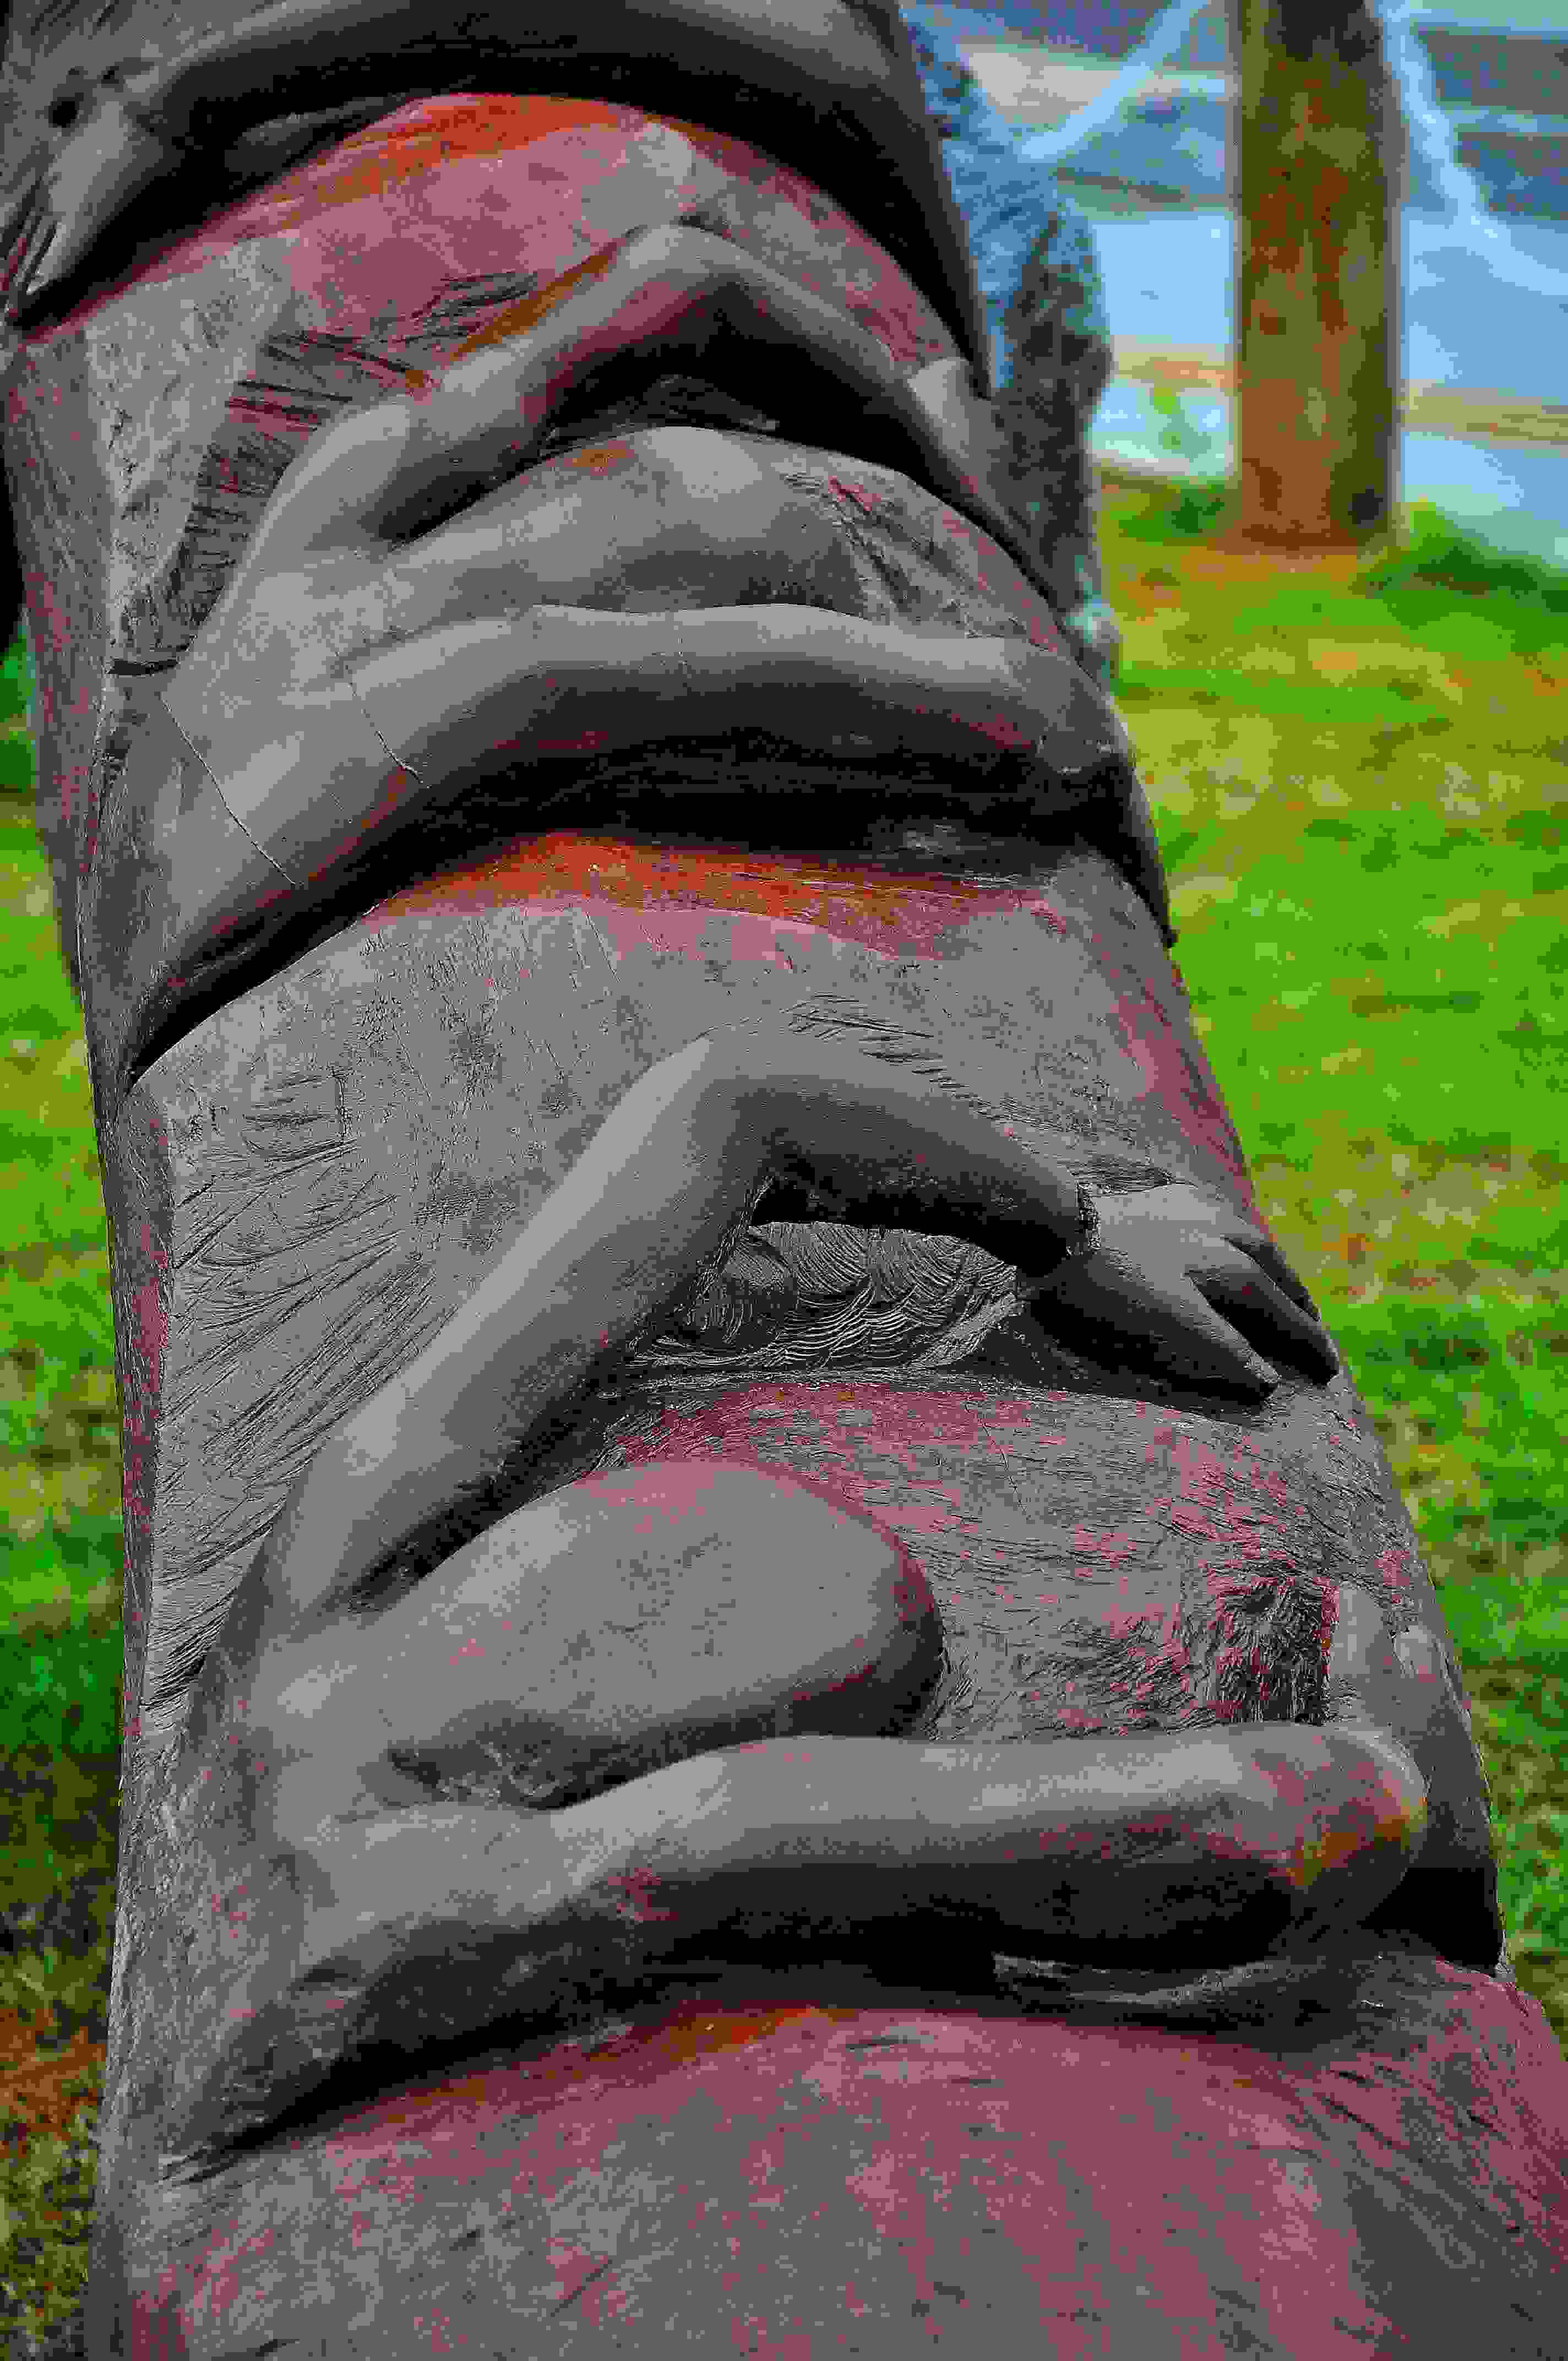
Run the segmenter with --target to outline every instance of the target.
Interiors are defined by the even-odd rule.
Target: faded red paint
[[[836,476],[830,474],[828,480],[830,491],[838,498],[869,515],[875,515],[882,504],[880,496],[862,487],[846,482]]]
[[[430,2272],[429,2257],[459,2249],[458,2222],[478,2223],[519,2319],[579,2322],[594,2340],[675,2330],[669,2301],[679,2290],[721,2349],[825,2356],[858,2321],[876,2351],[879,2321],[931,2343],[962,2298],[1009,2301],[1006,2323],[1051,2358],[1105,2354],[1108,2322],[1145,2301],[1152,2346],[1212,2361],[1267,2336],[1278,2356],[1394,2355],[1410,2340],[1373,2281],[1367,2240],[1419,2113],[1440,2136],[1459,2137],[1462,2099],[1477,2206],[1568,2254],[1567,2151],[1532,2098],[1550,2039],[1520,1998],[1485,1977],[1438,1966],[1453,2010],[1429,2009],[1422,2037],[1373,2053],[1356,2044],[1302,2062],[1215,2035],[1034,2021],[956,2009],[685,2004],[592,2048],[574,2040],[379,2100],[303,2147],[303,2180],[250,2193],[139,2301],[136,2353],[217,2353],[225,2319],[250,2289],[264,2292],[274,2243],[312,2204],[340,2227],[323,2253],[322,2297],[339,2323],[360,2306],[370,2261],[389,2350],[415,2286],[423,2323],[461,2320],[462,2270]],[[1479,2077],[1486,2054],[1518,2059],[1509,2076]],[[674,2258],[650,2298],[649,2254]],[[1434,2203],[1417,2183],[1421,2223],[1435,2238]]]
[[[1193,1049],[1185,1047],[1166,1008],[1144,981],[1135,994],[1123,993],[1116,998],[1113,1020],[1121,1037],[1121,1047],[1141,1071],[1144,1095],[1154,1095],[1191,1147],[1220,1166],[1227,1180],[1241,1191],[1254,1218],[1266,1229],[1253,1196],[1245,1157],[1221,1099],[1197,1063]]]
[[[637,1869],[606,1880],[607,1886],[619,1896],[617,1906],[618,1914],[632,1923],[643,1924],[674,1919],[677,1912],[655,1905],[652,1897],[659,1889],[660,1882],[655,1873],[648,1869]]]
[[[1035,734],[999,713],[981,719],[967,717],[953,709],[916,706],[913,709],[919,714],[936,710],[958,727],[965,729],[1003,750],[1011,752],[1027,752],[1036,742]]]
[[[607,934],[618,960],[638,950],[674,950],[692,960],[714,956],[707,930],[728,923],[729,957],[787,967],[790,936],[828,935],[889,959],[950,957],[964,948],[959,938],[977,915],[1028,913],[1062,937],[1068,923],[1047,897],[1035,889],[960,882],[939,873],[903,874],[805,855],[653,846],[620,839],[560,832],[522,842],[489,859],[411,886],[384,901],[360,922],[372,932],[410,913],[480,911],[503,906],[533,917],[583,911]]]
[[[1238,1443],[1234,1467],[1228,1469],[1216,1452],[1170,1423],[1156,1429],[1144,1455],[1146,1465],[1157,1462],[1163,1449],[1179,1477],[1179,1494],[1151,1503],[1151,1510],[1166,1508],[1173,1524],[1188,1533],[1212,1540],[1236,1538],[1242,1544],[1243,1557],[1226,1562],[1226,1569],[1257,1561],[1263,1554],[1262,1526],[1274,1525],[1284,1531],[1284,1519],[1273,1517],[1237,1496],[1238,1477],[1262,1491],[1279,1510],[1292,1508],[1299,1521],[1307,1519],[1306,1505],[1292,1500],[1282,1475],[1246,1458],[1243,1445]]]
[[[1379,1554],[1376,1562],[1376,1571],[1381,1580],[1390,1592],[1397,1596],[1408,1594],[1414,1587],[1410,1570],[1409,1553],[1405,1549],[1390,1547]]]
[[[137,2295],[133,2305],[132,2361],[189,2361],[190,2348],[186,2332],[187,2321],[180,2292],[181,2271],[177,2266],[168,2265],[160,2270],[155,2293]],[[202,2268],[201,2261],[185,2267],[193,2277]]]
[[[625,166],[632,140],[655,122],[638,109],[563,99],[502,95],[416,101],[246,197],[72,310],[69,323],[74,329],[130,288],[189,276],[241,243],[277,240],[297,292],[313,299],[324,331],[356,337],[373,331],[378,313],[408,319],[454,280],[519,268],[518,224],[527,223],[529,266],[553,278],[584,260],[583,196]],[[257,422],[284,434],[302,431],[284,407]],[[27,345],[47,343],[60,329],[51,324],[28,334]],[[416,394],[424,373],[398,373]]]
[[[581,1478],[571,1488],[587,1493],[609,1505],[656,1508],[669,1524],[680,1524],[691,1517],[703,1515],[712,1505],[711,1497],[720,1468],[712,1463],[694,1459],[659,1465],[652,1477],[641,1469],[624,1476],[612,1472],[595,1472]],[[839,1521],[851,1521],[842,1503],[826,1485],[780,1472],[758,1463],[755,1471],[780,1491],[803,1491],[820,1500]],[[866,1518],[855,1517],[855,1523],[866,1524]]]
[[[666,1411],[657,1427],[621,1444],[631,1464],[693,1456],[715,1465],[747,1467],[777,1481],[781,1470],[754,1448],[784,1438],[767,1431],[778,1420],[795,1444],[804,1429],[812,1435],[814,1478],[789,1473],[830,1506],[839,1505],[869,1522],[897,1549],[915,1599],[933,1598],[932,1578],[917,1554],[920,1537],[961,1534],[981,1538],[980,1521],[964,1509],[959,1486],[926,1472],[929,1453],[939,1448],[999,1455],[993,1427],[1033,1423],[1027,1402],[998,1403],[986,1396],[861,1385],[851,1389],[765,1382],[724,1392],[687,1417]],[[900,1466],[903,1498],[887,1498],[888,1476],[878,1463],[890,1457]]]
[[[1136,1554],[1136,1545],[1131,1535],[1124,1532],[1109,1532],[1097,1535],[1082,1525],[1075,1526],[1073,1540],[1075,1548],[1091,1556],[1098,1556],[1107,1567],[1113,1570]]]
[[[687,1458],[658,1462],[652,1478],[640,1468],[627,1476],[597,1472],[579,1479],[573,1487],[611,1505],[657,1510],[672,1526],[707,1511],[716,1477],[743,1465],[781,1492],[805,1493],[824,1506],[835,1521],[872,1528],[893,1550],[898,1565],[892,1593],[902,1621],[913,1627],[938,1612],[924,1569],[895,1535],[887,1531],[885,1519],[850,1507],[832,1482],[779,1469],[755,1458],[740,1461],[730,1455],[720,1460]],[[635,1529],[641,1532],[652,1530],[652,1512]],[[868,1666],[864,1674],[850,1676],[851,1680],[870,1677],[875,1667]]]
[[[955,510],[946,510],[940,519],[941,527],[951,542],[961,544],[970,561],[970,577],[978,591],[992,590],[1026,620],[1032,643],[1058,649],[1062,645],[1060,628],[1043,601],[1016,567],[984,533]]]
[[[1271,2151],[1320,2158],[1295,2102],[1307,2080],[1243,2047],[1134,2032],[1073,2034],[1050,2025],[986,2022],[971,2015],[819,2010],[711,2015],[707,2046],[684,2039],[680,2017],[591,2059],[558,2044],[547,2057],[380,2102],[330,2144],[348,2253],[366,2244],[377,2207],[390,2235],[381,2276],[389,2312],[408,2235],[448,2190],[539,2188],[612,2169],[620,2146],[649,2124],[675,2125],[699,2085],[729,2130],[751,2141],[736,2187],[752,2193],[729,2219],[763,2248],[731,2329],[737,2348],[803,2355],[783,2299],[763,2308],[754,2287],[787,2252],[782,2233],[828,2207],[837,2191],[795,2192],[788,2175],[800,2144],[779,2120],[784,2095],[803,2084],[822,2117],[864,2114],[881,2145],[842,2178],[842,2188],[872,2232],[902,2251],[918,2302],[936,2297],[931,2257],[948,2202],[973,2167],[972,2119],[983,2115],[1009,2145],[983,2176],[982,2209],[1038,2286],[1040,2334],[1054,2355],[1102,2349],[1083,2314],[1118,2277],[1142,2273],[1187,2353],[1221,2351],[1212,2291],[1222,2272],[1169,2238],[1174,2198],[1223,2248],[1232,2279],[1261,2287],[1284,2348],[1313,2352],[1406,2341],[1354,2289],[1355,2225],[1273,2164]],[[220,2319],[278,2244],[278,2228],[214,2233],[193,2252],[190,2312],[182,2316],[174,2268],[137,2299],[135,2352],[189,2352],[184,2321]],[[405,295],[411,247],[389,236],[383,209],[362,251],[299,240],[299,269],[337,321],[394,274]],[[1029,1423],[1029,1408],[909,1392],[905,1411],[877,1398],[881,1437],[928,1444],[934,1429],[992,1449],[992,1427]],[[559,2297],[612,2332],[628,2301],[610,2258],[556,2235],[544,2244]],[[1387,2062],[1350,2059],[1315,2077],[1340,2111],[1387,2143],[1402,2127]],[[1467,2061],[1514,1996],[1456,1971],[1455,2051]],[[1511,2196],[1531,2142],[1521,2102],[1486,2092],[1498,2125],[1498,2182]],[[1058,2194],[1067,2170],[1091,2188],[1110,2259],[1090,2257]],[[1187,1086],[1147,1045],[1142,1009],[1125,1024],[1127,1051],[1162,1097]],[[872,892],[908,895],[909,884],[861,879],[840,895],[869,928]],[[385,181],[316,195],[318,210],[385,201]],[[435,2307],[414,2316],[434,2351],[449,2349],[451,2314]],[[142,1342],[157,1379],[168,1338],[160,1312],[147,1314]],[[905,2045],[851,2059],[849,2044],[905,2032]],[[848,1449],[823,1491],[855,1498]],[[462,224],[464,269],[477,269],[477,216]],[[499,2119],[508,2122],[507,2156],[500,2164],[484,2147]],[[784,2045],[824,2044],[805,2072]],[[845,2317],[869,2308],[845,2276]],[[1417,2065],[1407,2095],[1430,2109]],[[976,2081],[995,2083],[1001,2098],[976,2098]],[[375,166],[385,153],[386,126],[377,126]],[[389,386],[412,380],[389,365]]]
[[[809,228],[811,245],[834,248],[841,299],[861,329],[879,339],[895,368],[906,371],[951,349],[928,307],[894,260],[820,192],[743,143],[633,107],[565,98],[499,93],[437,97],[412,102],[231,206],[73,309],[66,324],[48,324],[23,336],[28,347],[74,330],[132,287],[189,276],[242,242],[274,240],[297,292],[309,300],[323,333],[379,343],[389,390],[420,397],[434,380],[424,368],[401,368],[394,357],[399,331],[455,282],[516,271],[524,252],[530,273],[553,283],[602,266],[628,229],[674,218],[714,189],[714,168],[789,205]],[[630,167],[650,185],[646,221],[605,227],[594,216],[607,189]],[[287,404],[251,402],[244,413],[269,433],[302,438],[313,427]],[[562,290],[552,286],[539,308],[510,306],[502,335],[542,318]],[[454,339],[445,362],[491,341],[483,329]],[[679,141],[691,151],[683,171]]]
[[[617,1445],[634,1466],[685,1459],[795,1476],[805,1467],[824,1496],[862,1514],[909,1552],[941,1610],[950,1648],[979,1646],[988,1665],[984,1693],[1008,1735],[1030,1737],[1176,1726],[1199,1707],[1216,1721],[1249,1718],[1248,1684],[1265,1703],[1270,1694],[1262,1634],[1278,1610],[1315,1633],[1323,1665],[1332,1636],[1335,1585],[1317,1527],[1300,1532],[1291,1486],[1252,1448],[1223,1457],[1169,1422],[1154,1430],[1134,1425],[1137,1406],[1098,1404],[1091,1427],[1047,1438],[1036,1428],[1038,1397],[1000,1400],[984,1392],[864,1382],[850,1389],[758,1378],[682,1411],[667,1411]],[[1048,1695],[998,1669],[1000,1660],[1073,1648],[1086,1616],[1119,1650],[1092,1702],[1055,1664]],[[1077,1504],[1088,1452],[1100,1473],[1123,1484],[1146,1467],[1149,1492],[1135,1504],[1140,1521],[1104,1530],[1054,1521]],[[1020,1479],[1030,1514],[1050,1519],[1053,1591],[1036,1592],[1038,1536],[1018,1516]],[[1078,1452],[1047,1488],[1037,1451],[1023,1474],[1020,1455],[1047,1441]],[[1159,1483],[1168,1465],[1189,1499]],[[1192,1615],[1206,1596],[1200,1652]]]
[[[778,164],[741,140],[685,121],[670,118],[696,149],[729,175],[787,203],[812,230],[814,243],[828,233],[837,248],[838,295],[859,326],[880,340],[896,368],[905,372],[951,351],[947,336],[933,335],[933,317],[907,278],[883,249],[807,180]]]
[[[295,889],[285,882],[276,887],[259,891],[255,895],[252,906],[255,913],[259,913],[280,903],[292,900]],[[248,927],[254,923],[252,916],[247,914],[216,920],[211,928],[211,937],[214,945],[237,928]],[[184,977],[175,976],[170,981],[177,985],[184,982]]]

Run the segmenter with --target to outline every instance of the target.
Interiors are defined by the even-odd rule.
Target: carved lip
[[[483,785],[507,722],[481,710],[462,752],[476,792],[436,798],[421,777],[429,685],[399,679],[396,666],[362,662],[309,714],[278,716],[275,742],[211,743],[185,674],[169,682],[167,712],[193,755],[155,857],[144,820],[109,819],[84,896],[82,917],[121,950],[119,1005],[105,1015],[103,1075],[117,1099],[157,1056],[226,1002],[252,989],[414,878],[460,867],[540,825],[572,825],[562,805],[581,781],[581,819],[620,819],[594,800],[601,751],[633,763],[676,735],[657,707],[662,654],[654,617],[538,609],[528,660],[543,679],[574,668],[573,639],[587,653],[573,691],[588,730],[524,746],[503,767],[526,766],[546,791],[532,809]],[[678,671],[696,670],[705,725],[682,736],[733,742],[745,730],[804,751],[822,767],[894,769],[909,754],[934,774],[927,803],[981,825],[982,834],[1028,838],[1042,799],[1014,763],[983,768],[998,751],[1040,750],[1045,777],[1073,782],[1126,759],[1115,711],[1050,633],[1017,661],[1010,642],[988,669],[978,642],[932,678],[939,696],[928,708],[920,693],[929,644],[919,632],[849,619],[836,653],[826,614],[801,610],[792,642],[779,606],[718,614],[698,609],[668,620],[683,639]],[[940,421],[863,334],[832,314],[793,334],[805,370],[769,374],[784,435],[895,467],[984,533],[1026,586],[1034,574],[1028,544],[1009,509]],[[328,797],[290,760],[289,728],[324,732],[334,792]],[[101,134],[139,131],[148,101],[138,92],[136,113],[104,93],[91,110],[97,163],[107,170]],[[740,388],[723,337],[709,374],[717,394],[754,401],[755,374]],[[574,443],[591,434],[598,388],[574,418],[570,387],[553,423]],[[672,332],[630,333],[627,358],[649,377]],[[488,653],[472,634],[435,654],[484,673]],[[981,793],[968,801],[941,766],[956,760]],[[218,81],[232,82],[233,58],[221,41],[210,60]],[[30,215],[14,227],[20,250],[38,228]],[[1158,881],[1157,853],[1138,864],[1146,880]],[[987,705],[1000,712],[1001,732],[988,730]],[[652,827],[669,828],[667,794]],[[389,749],[406,774],[387,777]]]
[[[589,579],[530,609],[444,627],[344,664],[291,703],[225,695],[233,656],[192,649],[159,699],[195,763],[164,762],[156,854],[147,816],[123,790],[87,885],[82,917],[117,948],[124,985],[106,1020],[103,1070],[115,1097],[185,1032],[420,875],[451,871],[543,826],[624,824],[619,802],[695,746],[787,750],[850,789],[886,797],[886,774],[908,777],[911,798],[1015,844],[1118,784],[1123,829],[1141,892],[1163,920],[1159,856],[1115,708],[1066,650],[1018,522],[984,471],[997,456],[945,383],[911,381],[835,305],[689,225],[665,234],[681,250],[643,258],[679,291],[649,313],[638,291],[586,330],[569,302],[541,324],[523,367],[536,457],[509,480],[519,492],[549,459],[613,416],[616,388],[640,398],[685,357],[721,398],[754,402],[759,372],[737,364],[729,330],[715,340],[707,290],[727,286],[773,353],[764,381],[783,436],[892,466],[966,520],[993,544],[985,567],[1012,585],[1001,599],[1032,636],[978,640],[771,601],[638,613],[598,609]],[[492,417],[479,405],[460,446],[444,421],[400,500],[448,497],[496,489],[515,445],[518,384]],[[651,833],[679,833],[668,775],[650,809]],[[734,765],[728,801],[747,834],[746,785],[756,763]]]
[[[266,815],[289,805],[295,782],[285,747],[262,751],[247,797],[220,786],[174,701],[160,700],[202,766],[213,816],[202,840],[231,831],[243,866],[238,874],[207,868],[197,891],[174,890],[166,917],[131,945],[132,983],[118,1053],[108,1061],[126,1093],[149,1064],[216,1009],[265,982],[341,928],[424,877],[472,866],[522,833],[615,823],[588,778],[601,754],[657,764],[671,730],[656,722],[663,677],[659,631],[674,632],[694,705],[712,708],[708,720],[678,738],[733,742],[736,730],[800,741],[803,768],[927,770],[922,803],[992,844],[1037,836],[1042,810],[1105,800],[1102,781],[1120,780],[1121,823],[1143,895],[1166,922],[1158,849],[1116,710],[1060,644],[974,641],[939,643],[919,630],[765,604],[663,616],[557,608],[534,609],[530,653],[542,676],[580,691],[574,735],[508,749],[503,768],[529,767],[546,789],[532,810],[485,795],[479,781],[498,764],[481,702],[465,754],[465,791],[421,795],[421,690],[387,664],[355,666],[316,723],[342,734],[345,779],[362,773],[362,809],[334,808],[329,829],[306,801],[280,835]],[[955,508],[950,464],[912,403],[899,460],[908,479]],[[864,446],[885,440],[885,425],[857,419],[841,401],[825,443],[823,417],[803,423],[805,442],[887,463]],[[969,517],[1016,569],[1020,590],[1041,596],[995,496],[976,488]],[[443,665],[486,665],[488,623],[443,634]],[[385,757],[395,747],[408,808],[389,808]],[[743,763],[722,807],[747,836]],[[96,869],[88,890],[93,912],[115,906]],[[721,807],[687,813],[709,840]],[[1041,793],[1020,792],[1019,759],[1038,774]],[[592,419],[569,422],[574,445],[592,437]],[[661,796],[656,832],[680,837]],[[831,749],[833,729],[867,742]],[[548,458],[513,479],[522,488]]]
[[[781,0],[744,14],[729,0],[688,0],[674,13],[660,0],[542,0],[478,26],[422,4],[400,8],[302,0],[178,41],[170,51],[115,56],[112,27],[83,71],[38,60],[38,123],[33,152],[5,194],[40,210],[39,238],[17,240],[0,315],[9,327],[114,265],[113,246],[168,236],[170,218],[189,219],[194,196],[227,173],[228,192],[277,169],[264,149],[249,172],[245,159],[258,127],[292,120],[340,129],[345,121],[444,92],[551,88],[565,74],[580,97],[633,98],[651,113],[707,119],[821,182],[883,246],[941,314],[970,363],[988,383],[991,352],[983,303],[907,38],[890,9],[880,30],[853,1]]]
[[[262,850],[253,810],[224,797],[204,764],[196,794],[236,843],[241,868],[174,904],[181,917],[131,946],[132,992],[115,1067],[127,1091],[145,1069],[219,1007],[260,985],[384,901],[489,862],[517,840],[543,833],[611,833],[633,840],[782,851],[806,817],[768,824],[765,844],[757,843],[758,752],[737,763],[701,748],[733,746],[736,729],[791,740],[801,783],[813,773],[837,789],[831,811],[820,792],[809,799],[817,826],[799,849],[852,857],[862,843],[868,868],[1015,873],[1028,851],[1057,836],[1079,813],[1120,830],[1140,892],[1165,921],[1159,853],[1141,787],[1113,741],[1090,747],[1080,775],[1054,772],[1015,732],[1037,694],[1023,642],[965,642],[956,662],[952,709],[917,713],[890,697],[882,709],[823,662],[823,628],[841,619],[828,610],[802,610],[799,645],[788,629],[791,611],[776,606],[625,618],[592,610],[539,609],[532,670],[569,673],[569,628],[577,620],[612,653],[618,623],[644,678],[629,682],[621,713],[597,712],[576,739],[593,738],[593,722],[620,724],[609,745],[573,742],[497,752],[477,704],[458,789],[448,777],[434,794],[420,777],[421,745],[392,716],[416,728],[421,682],[383,678],[362,703],[347,681],[335,717],[348,759],[361,774],[365,816],[388,804],[387,748],[396,745],[394,785],[410,805],[386,837],[367,842],[357,812],[334,811],[324,833],[319,807],[308,803],[292,817],[302,833],[288,848]],[[711,719],[706,731],[631,733],[632,708],[653,700],[659,654],[699,642]],[[933,642],[879,626],[867,631],[884,664],[928,664]],[[533,808],[504,801],[483,779],[522,770],[549,782]],[[677,816],[669,810],[670,772],[710,772]],[[453,635],[451,668],[487,658],[484,629]],[[863,742],[834,752],[822,732],[861,723]],[[893,813],[885,794],[890,774],[909,776],[908,802]],[[593,651],[584,649],[577,687],[589,703]],[[266,783],[286,802],[291,782],[286,763]],[[1002,706],[1003,744],[978,709]],[[866,625],[843,614],[846,651]],[[1082,675],[1073,685],[1087,704],[1094,694]],[[596,767],[602,756],[613,764],[609,785]]]

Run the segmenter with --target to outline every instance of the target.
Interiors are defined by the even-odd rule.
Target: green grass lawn
[[[1125,628],[1120,700],[1136,742],[1172,880],[1182,973],[1271,1223],[1321,1304],[1376,1417],[1420,1532],[1466,1675],[1490,1782],[1505,1912],[1517,1971],[1568,2047],[1568,1892],[1560,1877],[1568,1807],[1568,1501],[1560,1440],[1568,1425],[1563,1125],[1568,950],[1568,577],[1492,560],[1419,511],[1402,549],[1382,560],[1245,558],[1204,544],[1213,501],[1154,488],[1108,491],[1102,522],[1109,590]],[[112,1918],[120,1631],[119,1445],[102,1200],[81,1020],[60,962],[45,862],[33,838],[23,657],[13,649],[0,684],[0,1129],[9,1180],[0,1288],[0,1911],[31,1907],[19,1949],[1,1952],[0,2113],[0,2328],[64,2317],[83,2277]]]
[[[1405,548],[1380,560],[1247,558],[1171,535],[1215,522],[1219,498],[1125,489],[1108,500],[1104,538],[1111,594],[1126,634],[1119,697],[1136,743],[1171,878],[1180,961],[1200,1029],[1252,1164],[1257,1196],[1340,1341],[1415,1518],[1466,1675],[1492,1795],[1503,1904],[1516,1968],[1568,2048],[1568,1888],[1561,1876],[1568,1813],[1568,1157],[1563,1153],[1568,1091],[1568,576],[1493,559],[1420,510]]]

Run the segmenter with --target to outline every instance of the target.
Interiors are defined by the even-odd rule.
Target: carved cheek
[[[723,1462],[804,1478],[899,1542],[928,1587],[940,1617],[948,1667],[919,1725],[924,1734],[947,1740],[1112,1734],[1205,1722],[1309,1719],[1321,1714],[1323,1605],[1332,1576],[1332,1551],[1301,1468],[1319,1411],[1304,1392],[1262,1415],[1243,1444],[1218,1420],[1160,1416],[1150,1404],[1091,1393],[1009,1388],[954,1372],[945,1384],[867,1379],[846,1368],[804,1382],[782,1377],[669,1390],[618,1420],[609,1445],[623,1463]]]
[[[876,1735],[897,1726],[938,1670],[941,1637],[936,1608],[919,1568],[894,1538],[809,1480],[776,1470],[682,1460],[588,1477],[513,1512],[447,1561],[362,1636],[367,1681],[374,1679],[388,1761],[456,1793],[505,1768],[509,1800],[543,1809],[692,1753],[798,1731]]]

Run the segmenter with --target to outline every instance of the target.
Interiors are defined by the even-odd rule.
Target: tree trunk
[[[1242,93],[1232,158],[1233,203],[1237,215],[1235,302],[1238,489],[1232,536],[1250,545],[1305,549],[1364,545],[1388,529],[1398,495],[1398,393],[1400,366],[1398,280],[1401,139],[1377,24],[1370,9],[1351,0],[1228,0]]]

